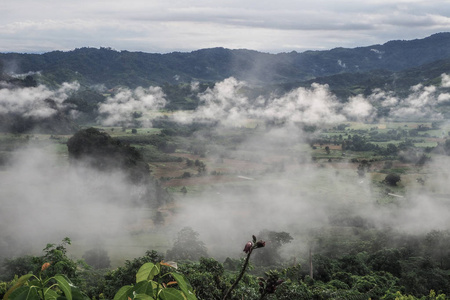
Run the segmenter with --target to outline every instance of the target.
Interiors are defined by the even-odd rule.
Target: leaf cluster
[[[123,286],[114,296],[114,300],[142,299],[151,300],[155,299],[170,300],[195,300],[197,299],[193,292],[191,287],[182,274],[172,271],[162,274],[163,266],[173,269],[175,268],[173,264],[162,262],[155,264],[150,262],[143,265],[136,274],[136,284]]]

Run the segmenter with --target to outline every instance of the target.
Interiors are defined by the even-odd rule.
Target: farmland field
[[[153,223],[154,209],[122,208],[121,217],[125,214],[130,221],[112,236],[105,234],[102,238],[103,247],[110,252],[113,266],[120,265],[123,260],[139,256],[150,248],[163,253],[171,247],[176,232],[183,226],[192,226],[202,235],[211,250],[219,256],[227,251],[216,248],[217,237],[210,234],[211,222],[241,224],[243,219],[252,218],[253,222],[249,229],[256,231],[263,227],[277,227],[276,222],[281,219],[291,220],[280,229],[288,231],[298,240],[303,240],[305,233],[302,228],[322,226],[326,214],[338,214],[343,207],[366,211],[378,206],[404,205],[416,191],[441,197],[450,192],[431,179],[435,170],[427,163],[418,166],[415,160],[422,154],[431,162],[444,156],[436,149],[445,142],[447,127],[432,129],[431,124],[414,122],[400,123],[389,122],[377,124],[347,123],[343,126],[329,127],[308,134],[261,126],[218,129],[203,128],[188,136],[164,135],[162,128],[139,128],[135,131],[118,127],[98,127],[114,138],[129,143],[141,151],[151,170],[151,174],[174,199],[173,203],[158,208],[158,212],[164,219],[164,224]],[[65,144],[70,136],[47,135],[35,134],[26,136],[22,135],[1,134],[1,154],[6,157],[19,147],[29,144],[37,145],[42,150],[56,155],[61,166],[67,165],[67,148]],[[355,141],[355,135],[378,147],[370,150],[343,150],[343,141]],[[76,235],[71,237],[77,246],[70,250],[78,258],[93,241]],[[395,186],[387,186],[383,181],[388,173],[400,174],[402,180]],[[373,141],[375,130],[389,140]],[[300,216],[306,214],[317,216],[313,224],[309,217],[293,218],[294,214]],[[389,154],[382,153],[393,145],[397,152]],[[419,135],[411,136],[410,131],[420,127]],[[236,236],[230,243],[239,238],[241,233],[234,231],[229,234]],[[403,150],[398,150],[409,140],[413,141]],[[363,173],[357,173],[362,164],[365,164]],[[406,153],[414,153],[414,158],[405,157]],[[263,213],[271,215],[270,219],[262,218]],[[109,215],[107,219],[112,222],[114,215]]]

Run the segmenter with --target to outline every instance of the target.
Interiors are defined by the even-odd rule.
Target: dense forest
[[[0,53],[1,70],[9,74],[37,74],[41,82],[51,86],[65,82],[77,81],[84,86],[103,84],[108,89],[118,86],[126,86],[133,88],[140,86],[171,84],[189,84],[194,81],[212,83],[232,77],[258,85],[299,85],[319,77],[321,82],[325,81],[329,84],[347,88],[371,81],[371,87],[381,87],[385,84],[406,88],[414,84],[438,77],[445,70],[450,54],[450,33],[438,33],[426,38],[408,41],[391,41],[381,45],[374,45],[350,49],[339,48],[323,51],[313,51],[272,54],[243,49],[235,50],[221,48],[203,49],[187,53],[178,52],[165,54],[157,54],[138,52],[118,51],[108,48],[82,48],[67,52],[57,51],[39,54]],[[355,78],[347,74],[358,74]]]

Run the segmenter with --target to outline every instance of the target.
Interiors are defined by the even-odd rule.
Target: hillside
[[[350,49],[346,48],[337,48],[325,51],[313,51],[272,54],[243,49],[235,50],[220,48],[204,49],[186,53],[177,52],[164,54],[122,51],[116,51],[109,48],[82,48],[67,52],[57,51],[41,54],[0,53],[0,61],[3,72],[13,73],[41,72],[41,82],[50,85],[76,80],[83,85],[103,84],[108,88],[120,85],[132,87],[168,83],[174,84],[193,81],[214,82],[233,76],[238,79],[259,84],[281,84],[307,81],[312,79],[346,73],[363,73],[375,70],[383,70],[391,72],[397,72],[427,64],[440,60],[450,58],[450,33],[438,33],[426,38],[407,41],[390,41],[382,45],[375,45]]]
[[[300,86],[309,87],[313,82],[323,84],[328,84],[332,92],[342,99],[359,94],[369,94],[376,88],[388,91],[395,91],[398,95],[403,95],[407,94],[412,86],[419,84],[430,85],[428,84],[440,85],[441,79],[441,74],[450,73],[450,58],[446,58],[422,65],[394,72],[384,69],[378,69],[365,72],[343,73],[327,76],[319,77],[309,80],[301,82],[293,82],[282,85],[284,90],[288,90]]]

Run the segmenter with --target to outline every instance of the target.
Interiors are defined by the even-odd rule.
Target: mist
[[[49,146],[44,147],[31,144],[25,148],[15,152],[12,161],[0,170],[0,197],[3,201],[0,219],[4,237],[0,243],[0,253],[3,257],[39,251],[49,242],[57,242],[66,236],[82,242],[87,249],[92,241],[107,240],[110,254],[122,247],[119,252],[127,258],[135,257],[153,248],[151,239],[136,245],[136,233],[151,232],[165,237],[164,247],[168,248],[180,229],[189,226],[199,233],[208,248],[209,255],[219,258],[236,257],[242,254],[242,247],[251,236],[265,229],[289,232],[295,240],[284,248],[286,257],[301,255],[311,244],[311,231],[331,226],[333,219],[342,214],[352,217],[360,217],[376,229],[393,228],[397,231],[412,234],[424,233],[437,229],[450,229],[449,206],[441,199],[429,195],[437,194],[448,195],[449,161],[448,157],[437,157],[424,171],[431,188],[425,189],[411,178],[405,186],[406,196],[385,207],[375,202],[381,190],[369,177],[361,178],[348,160],[326,166],[311,160],[311,148],[297,146],[306,144],[312,133],[303,131],[303,125],[330,126],[349,121],[374,122],[379,118],[377,111],[378,107],[389,108],[385,119],[442,119],[443,115],[436,110],[436,106],[450,101],[450,96],[444,89],[450,87],[450,76],[443,73],[441,86],[414,86],[405,98],[388,91],[375,90],[369,96],[357,95],[342,102],[332,93],[328,85],[314,84],[307,88],[301,87],[280,96],[272,96],[249,99],[242,91],[246,83],[230,77],[198,95],[201,102],[198,108],[191,112],[174,112],[170,117],[175,121],[184,124],[206,119],[220,121],[214,132],[218,136],[225,130],[250,127],[251,120],[262,126],[253,128],[254,134],[250,135],[227,155],[232,158],[260,160],[266,169],[248,169],[246,173],[227,174],[235,179],[230,183],[212,184],[197,192],[176,199],[177,210],[170,213],[165,226],[155,227],[149,220],[153,210],[131,200],[139,194],[139,188],[128,183],[126,175],[120,172],[104,173],[82,165],[72,165]],[[99,106],[99,124],[109,126],[134,124],[133,112],[143,112],[143,126],[151,126],[152,113],[162,108],[167,101],[161,87],[121,89]],[[79,88],[78,83],[64,85],[54,92],[44,86],[0,91],[0,111],[33,115],[39,118],[53,114],[37,104],[49,97],[61,106],[69,93]],[[276,126],[264,126],[268,121],[276,121]],[[205,159],[213,159],[216,153],[212,153]],[[192,83],[193,90],[199,85]],[[207,139],[199,133],[197,137]]]
[[[76,82],[72,83],[64,83],[56,90],[52,90],[44,85],[40,85],[36,87],[14,88],[4,88],[0,89],[0,114],[12,113],[21,115],[25,117],[30,117],[36,119],[42,119],[47,118],[57,113],[58,109],[69,108],[63,103],[71,93],[79,89],[80,87],[79,83]],[[49,99],[53,100],[55,107],[51,107],[45,101]]]
[[[0,212],[0,225],[2,229],[2,238],[0,244],[0,256],[16,256],[31,253],[39,254],[47,243],[58,243],[66,236],[83,244],[92,241],[99,242],[113,238],[117,239],[117,246],[126,245],[129,241],[126,237],[130,235],[131,229],[150,214],[148,207],[132,200],[139,192],[139,187],[132,185],[126,180],[126,175],[120,172],[101,172],[80,164],[76,165],[69,164],[53,150],[51,145],[46,146],[30,144],[26,147],[15,152],[8,165],[3,167],[0,171],[0,197],[2,201],[2,208]],[[91,246],[85,244],[86,250]]]
[[[180,204],[179,214],[170,226],[173,234],[184,226],[190,226],[200,233],[200,239],[206,243],[210,255],[223,259],[229,256],[235,257],[239,255],[244,242],[265,229],[279,232],[284,231],[290,233],[294,238],[291,244],[283,247],[287,258],[304,256],[314,243],[314,232],[336,226],[346,228],[351,225],[336,225],[335,221],[360,219],[364,223],[363,228],[382,231],[391,230],[397,234],[412,235],[425,234],[433,230],[450,230],[450,222],[447,217],[450,212],[450,207],[445,197],[448,197],[449,159],[435,159],[425,172],[429,175],[426,182],[431,182],[432,189],[426,190],[413,181],[407,182],[405,196],[401,198],[390,197],[393,203],[380,205],[376,200],[384,190],[372,182],[369,176],[363,179],[358,176],[355,168],[344,163],[336,164],[336,170],[332,167],[322,167],[318,164],[289,161],[285,162],[285,170],[266,174],[245,174],[251,181],[243,179],[223,185],[212,185],[201,193],[185,197]],[[259,144],[261,148],[265,147],[264,141],[260,139]],[[440,191],[441,198],[436,197],[436,191]],[[310,160],[305,156],[304,161]],[[391,243],[390,247],[397,246]]]
[[[249,99],[242,90],[249,85],[245,82],[231,77],[215,84],[214,88],[208,89],[203,93],[199,94],[200,106],[193,112],[174,112],[173,117],[177,122],[188,123],[201,119],[219,120],[222,126],[244,126],[249,119],[268,120],[279,120],[289,123],[299,123],[317,126],[351,121],[368,122],[374,122],[380,118],[377,114],[378,106],[387,109],[387,114],[381,117],[394,120],[442,120],[444,115],[436,110],[436,106],[445,104],[450,101],[450,95],[447,90],[450,85],[450,76],[442,73],[440,86],[431,85],[427,86],[420,84],[411,87],[409,95],[401,97],[392,92],[375,89],[368,97],[361,94],[350,97],[344,101],[340,101],[330,90],[329,85],[313,83],[309,88],[300,87],[280,96],[259,97],[255,99]]]
[[[122,88],[117,91],[114,95],[107,98],[105,102],[99,105],[99,117],[97,121],[104,126],[111,126],[119,124],[126,126],[135,126],[133,113],[138,112],[143,112],[156,111],[164,107],[166,103],[165,95],[160,87],[154,87],[152,86],[148,88],[139,87],[133,90]],[[141,122],[143,127],[151,127],[151,120],[145,115],[144,118]]]
[[[336,218],[343,214],[348,218],[360,218],[371,228],[379,230],[393,230],[399,234],[415,235],[424,234],[433,230],[450,230],[450,222],[447,217],[450,207],[442,197],[436,197],[436,193],[447,196],[450,161],[446,156],[438,156],[428,165],[421,170],[426,175],[428,189],[416,182],[419,176],[404,176],[406,196],[397,198],[391,196],[392,203],[383,205],[377,204],[377,198],[386,192],[382,185],[373,182],[369,176],[362,178],[357,175],[356,167],[347,161],[325,165],[312,161],[309,148],[299,150],[295,145],[306,144],[311,134],[302,130],[304,125],[325,126],[334,126],[339,123],[355,121],[370,123],[379,120],[378,107],[388,107],[388,114],[380,117],[389,120],[442,120],[444,116],[435,108],[449,99],[445,88],[450,86],[448,75],[442,73],[440,86],[427,86],[419,85],[411,87],[409,95],[402,97],[388,91],[375,90],[368,96],[358,95],[341,102],[330,91],[328,85],[312,84],[310,88],[297,88],[282,96],[266,98],[249,99],[240,91],[247,84],[231,77],[200,95],[201,104],[193,113],[177,112],[172,116],[177,122],[187,123],[203,119],[220,120],[216,133],[231,127],[236,128],[249,126],[249,120],[259,120],[261,124],[269,120],[282,120],[276,127],[255,128],[254,133],[229,155],[234,158],[251,157],[267,165],[270,171],[248,170],[237,180],[232,183],[210,186],[200,193],[182,200],[180,213],[171,225],[174,232],[187,225],[198,231],[212,254],[224,259],[228,255],[239,255],[240,248],[251,236],[263,230],[284,231],[291,233],[295,240],[291,244],[284,246],[286,258],[304,254],[313,242],[311,232],[330,227]],[[273,168],[274,163],[281,168]]]

